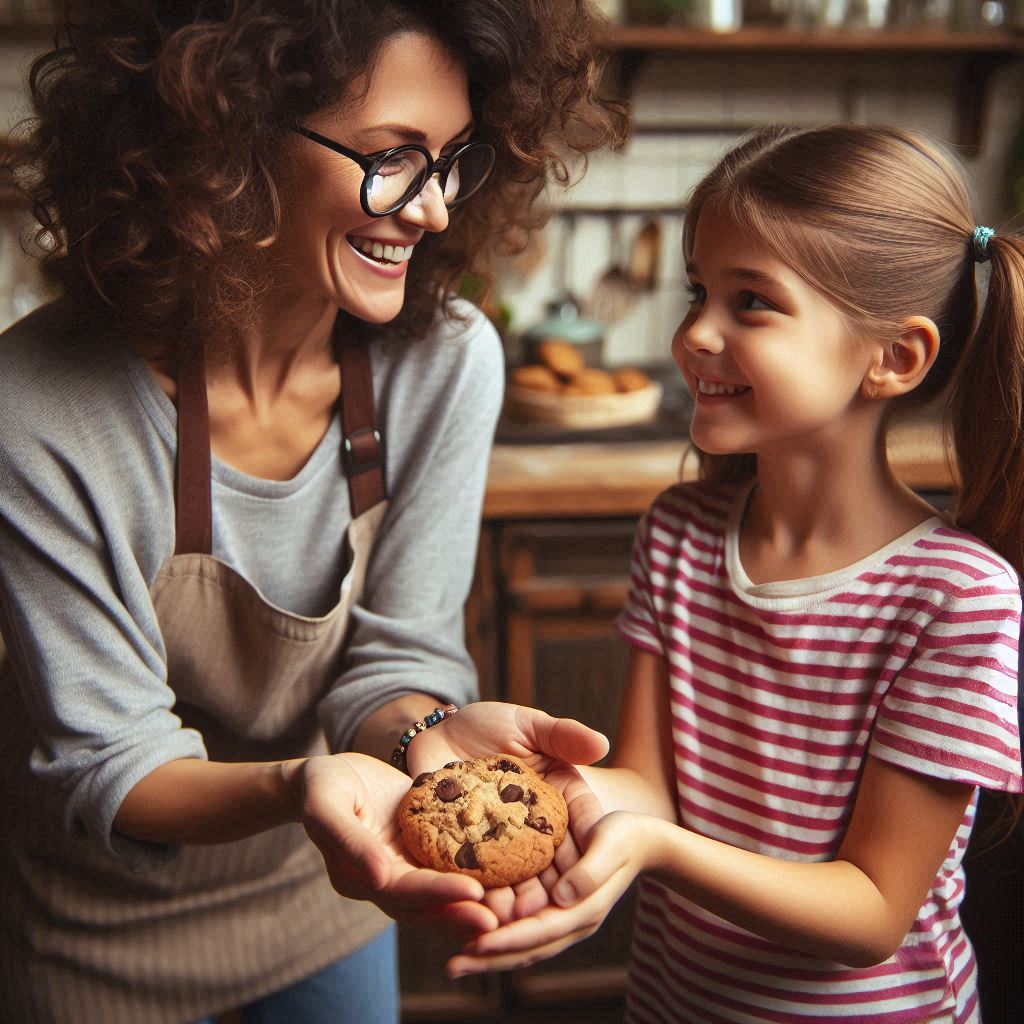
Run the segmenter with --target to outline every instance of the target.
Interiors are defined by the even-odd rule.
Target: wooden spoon
[[[630,262],[630,278],[635,289],[651,292],[656,286],[659,278],[662,230],[659,220],[651,218],[642,227],[634,242]]]

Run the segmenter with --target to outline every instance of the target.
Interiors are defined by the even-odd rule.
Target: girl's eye
[[[690,305],[697,305],[703,303],[706,296],[706,292],[703,286],[691,283],[686,285],[686,290],[689,297]]]
[[[742,310],[771,310],[773,307],[768,303],[755,294],[749,291],[741,291],[739,299],[739,308]]]

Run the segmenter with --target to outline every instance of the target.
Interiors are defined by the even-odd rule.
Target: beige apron
[[[0,1020],[4,1024],[177,1024],[239,1005],[301,979],[365,944],[390,922],[374,905],[341,899],[330,886],[320,856],[299,825],[286,825],[236,843],[184,847],[171,864],[137,874],[99,852],[87,838],[60,835],[47,808],[48,795],[25,767],[36,738],[7,664],[0,666],[0,767],[4,776],[3,839],[0,852]],[[365,346],[344,345],[338,353],[342,366],[341,410],[352,516],[347,538],[349,561],[338,604],[325,616],[312,618],[285,612],[267,603],[255,588],[211,554],[210,448],[206,390],[201,363],[179,379],[176,550],[160,571],[150,591],[168,656],[168,676],[183,723],[202,732],[211,761],[266,761],[325,751],[315,708],[340,670],[350,610],[362,591],[369,555],[386,506],[380,436],[376,431],[369,355]]]

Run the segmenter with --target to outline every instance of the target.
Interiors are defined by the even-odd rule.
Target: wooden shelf
[[[814,31],[778,28],[747,28],[732,32],[697,31],[656,25],[626,25],[613,28],[604,39],[604,47],[611,51],[640,50],[650,52],[797,54],[808,53],[838,53],[860,55],[891,53],[927,55],[963,55],[990,54],[1024,57],[1024,35],[998,31],[964,33],[930,30],[889,30],[867,31],[829,30]]]
[[[1001,31],[966,33],[933,30],[813,31],[778,28],[751,28],[719,33],[653,25],[628,25],[613,28],[603,40],[603,47],[617,58],[620,88],[624,95],[630,95],[639,66],[652,54],[712,54],[727,57],[792,56],[826,53],[856,60],[881,55],[921,56],[947,60],[955,67],[951,89],[956,111],[956,142],[966,155],[977,155],[982,142],[988,89],[994,72],[1005,65],[1024,58],[1024,35]]]

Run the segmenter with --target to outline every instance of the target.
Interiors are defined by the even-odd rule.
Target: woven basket
[[[596,429],[622,426],[644,422],[653,418],[658,410],[662,395],[662,385],[653,381],[649,386],[635,391],[595,395],[565,395],[509,384],[506,389],[504,414],[514,422],[526,424],[540,424],[564,427],[568,429]]]

